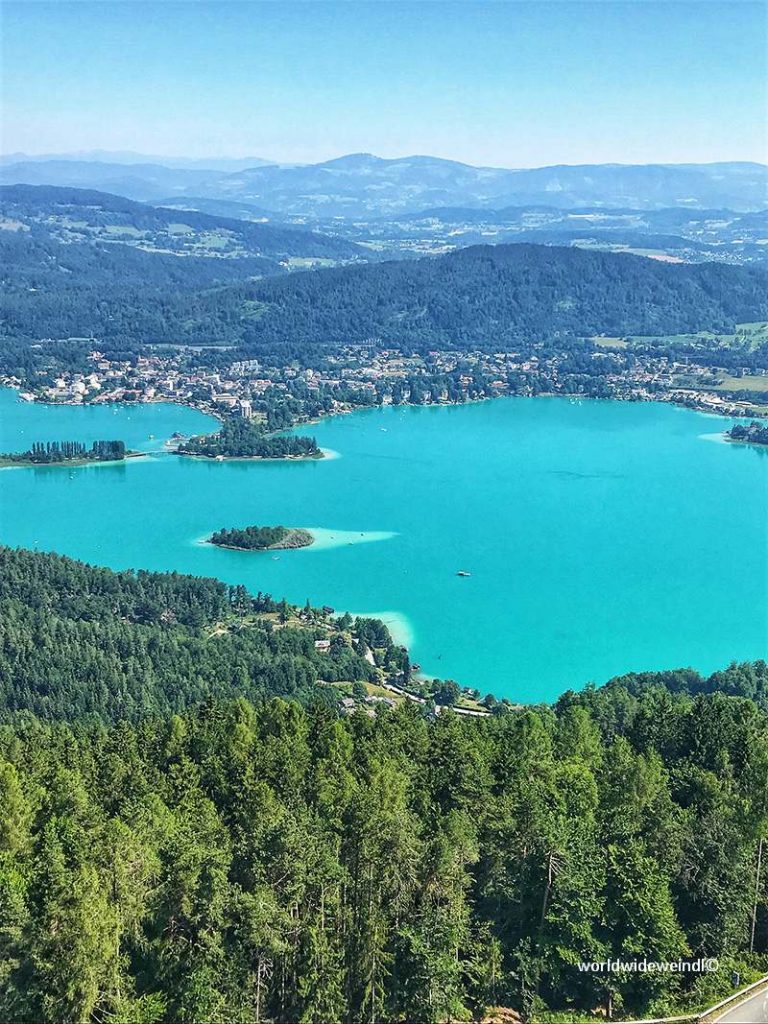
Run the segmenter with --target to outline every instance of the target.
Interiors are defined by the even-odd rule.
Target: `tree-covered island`
[[[322,458],[322,453],[314,437],[300,436],[270,436],[264,427],[245,419],[226,419],[217,433],[206,435],[198,435],[182,442],[176,450],[179,454],[217,458],[256,458],[260,459],[307,458]]]
[[[312,545],[314,538],[309,531],[299,528],[288,528],[284,526],[251,526],[240,529],[220,529],[211,535],[208,542],[218,546],[243,550],[262,550],[293,549]]]
[[[76,441],[36,442],[26,451],[15,453],[0,453],[0,466],[7,465],[25,466],[30,465],[78,465],[91,462],[122,461],[129,455],[124,442],[120,440],[100,441],[93,442],[89,449],[84,443]]]
[[[747,425],[737,424],[727,431],[725,435],[727,440],[734,442],[768,446],[768,426],[755,421]]]

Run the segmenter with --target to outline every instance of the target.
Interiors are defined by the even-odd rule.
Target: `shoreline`
[[[283,462],[287,461],[296,462],[318,461],[327,457],[322,450],[317,454],[309,455],[259,456],[241,456],[207,455],[180,451],[176,449],[169,449],[169,453],[182,457],[212,462]]]
[[[741,420],[768,419],[768,415],[756,414],[752,412],[728,412],[702,406],[695,406],[669,398],[649,398],[634,396],[612,396],[604,398],[579,394],[571,394],[551,392],[542,392],[536,395],[502,394],[470,399],[459,402],[439,402],[424,404],[416,404],[407,402],[397,405],[351,407],[333,411],[324,416],[296,423],[288,431],[294,431],[309,425],[321,425],[326,422],[330,422],[339,417],[388,409],[449,409],[481,404],[503,400],[514,400],[537,401],[541,399],[575,402],[605,402],[625,404],[655,404],[667,406],[674,409],[722,420]],[[336,458],[340,455],[334,452],[325,457]]]
[[[0,388],[6,388],[16,391],[20,400],[26,404],[73,408],[114,408],[118,407],[135,409],[153,405],[169,405],[192,409],[223,423],[225,418],[221,412],[203,403],[188,402],[170,396],[166,397],[153,398],[142,401],[132,401],[128,400],[108,401],[77,402],[73,401],[52,401],[37,397],[24,390],[24,384],[15,384],[0,377]]]
[[[66,466],[79,469],[84,465],[113,465],[128,461],[129,458],[149,459],[152,453],[144,452],[126,453],[126,459],[106,461],[81,460],[77,466],[75,462],[57,463],[11,463],[5,468],[25,468],[50,465],[61,467]],[[605,399],[594,398],[590,396],[570,396],[553,394],[537,396],[502,395],[472,400],[472,404],[478,404],[495,400],[495,397],[527,398],[545,397],[559,399],[576,400],[580,402],[589,401],[607,402],[630,401],[631,399],[613,397]],[[261,456],[245,456],[241,457],[222,457],[221,461],[316,461],[318,456],[287,456],[271,459]],[[721,420],[737,418],[709,409],[695,409],[690,406],[658,399],[651,399],[650,401],[709,416],[714,415],[719,416]],[[424,406],[411,406],[409,402],[395,408],[447,408],[470,404],[466,402],[434,403]],[[251,550],[300,550],[300,548],[292,549],[278,548],[246,549],[234,546],[209,544],[212,547],[222,547],[226,550],[246,551]],[[750,444],[754,447],[765,447],[746,441],[735,441],[720,434],[727,443]],[[189,458],[206,459],[214,462],[216,457],[202,455],[188,455]],[[393,630],[391,623],[383,618],[393,637],[397,639],[397,626]],[[315,422],[321,422],[332,419],[340,413],[332,413]],[[346,409],[343,414],[366,411],[366,409]],[[182,408],[191,406],[177,402],[172,403]],[[428,671],[419,674],[426,678],[430,677]],[[410,649],[411,643],[404,639],[404,645]],[[367,613],[376,618],[383,617],[375,613]],[[315,547],[314,542],[310,545],[303,545],[308,549]],[[61,404],[41,402],[41,405]],[[133,403],[122,403],[127,406],[133,406]],[[352,543],[349,539],[342,543]],[[358,535],[363,538],[362,532]]]
[[[726,431],[722,436],[724,443],[729,444],[740,445],[760,449],[768,452],[768,444],[762,442],[746,439],[740,439],[729,437]]]
[[[741,419],[768,419],[768,414],[754,409],[750,411],[733,408],[729,411],[716,408],[707,403],[691,403],[675,392],[679,389],[672,389],[657,396],[634,393],[613,395],[603,398],[578,393],[542,392],[530,395],[513,393],[497,394],[451,402],[412,403],[404,402],[394,406],[345,405],[324,415],[300,419],[290,427],[274,432],[278,435],[288,433],[300,427],[315,425],[339,416],[385,408],[449,408],[475,404],[502,399],[527,399],[550,398],[572,401],[595,401],[659,403],[720,418]],[[193,410],[223,423],[225,419],[221,412],[212,408],[206,403],[180,400],[169,397],[155,398],[142,402],[131,402],[127,401],[94,403],[48,401],[42,398],[33,397],[22,399],[33,404],[84,408],[96,405],[133,408],[157,404],[175,405]],[[315,461],[325,457],[322,451],[318,455],[269,457],[265,456],[209,456],[184,453],[171,450],[171,453],[212,461]],[[20,396],[24,386],[0,379],[0,386],[15,390]],[[735,406],[742,400],[733,400]]]
[[[106,460],[86,459],[63,460],[47,462],[37,462],[33,460],[16,460],[0,458],[0,469],[15,468],[82,468],[92,466],[115,465],[121,465],[130,460],[149,458],[150,452],[130,452],[122,459],[110,459]]]

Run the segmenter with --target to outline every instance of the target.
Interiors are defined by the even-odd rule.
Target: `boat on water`
[[[470,577],[471,573],[467,571],[460,570],[455,574],[459,577]]]

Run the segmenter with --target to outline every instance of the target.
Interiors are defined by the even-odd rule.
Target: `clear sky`
[[[397,0],[277,0],[273,2],[212,1],[7,2],[2,7],[3,106],[2,152],[44,153],[95,149],[128,150],[171,156],[258,156],[281,161],[314,161],[363,150],[387,157],[423,153],[479,164],[522,167],[556,163],[766,160],[766,4],[745,0],[593,0],[478,0],[401,2]]]

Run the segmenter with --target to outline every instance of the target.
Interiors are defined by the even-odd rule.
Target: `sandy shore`
[[[314,538],[313,550],[323,550],[345,546],[389,540],[398,535],[393,531],[363,531],[341,530],[313,526],[301,527],[307,530]]]
[[[386,610],[382,611],[348,611],[354,617],[369,618],[381,620],[387,627],[395,643],[406,647],[410,650],[413,644],[415,636],[414,627],[406,615],[395,610]]]

